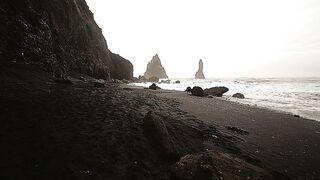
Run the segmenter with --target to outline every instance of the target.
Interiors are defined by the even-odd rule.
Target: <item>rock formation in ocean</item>
[[[195,78],[198,79],[205,79],[205,77],[203,71],[203,63],[201,59],[200,58],[199,64],[199,68],[195,75]]]
[[[162,65],[160,59],[157,53],[148,64],[147,67],[145,74],[144,72],[144,77],[148,79],[154,76],[155,77],[159,77],[157,78],[163,79],[168,78],[168,77],[165,70]]]
[[[97,78],[110,79],[110,78],[129,79],[133,78],[133,65],[127,60],[118,55],[113,54],[108,48],[106,40],[104,38],[101,30],[95,22],[92,13],[84,0],[52,0],[48,1],[30,0],[26,1],[18,0],[2,0],[0,8],[0,62],[11,61],[21,63],[36,64],[45,69],[55,76],[66,77],[69,72],[77,72],[84,73]]]

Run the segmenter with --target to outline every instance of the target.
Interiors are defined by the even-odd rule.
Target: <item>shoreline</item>
[[[70,82],[60,81],[38,68],[30,65],[13,65],[8,67],[0,66],[1,72],[0,80],[3,84],[0,89],[0,109],[4,110],[0,117],[3,121],[0,127],[1,137],[0,146],[2,179],[157,179],[161,180],[172,179],[201,179],[262,179],[271,180],[319,178],[320,174],[318,167],[320,160],[320,134],[312,133],[314,131],[320,131],[319,123],[306,121],[301,118],[290,121],[292,116],[251,107],[224,100],[194,97],[182,92],[161,90],[157,91],[121,84],[101,81],[79,73],[72,73],[69,78]]]
[[[219,98],[220,100],[224,100],[230,102],[237,103],[241,105],[246,105],[251,107],[256,108],[264,109],[276,112],[294,116],[297,115],[300,117],[298,118],[302,118],[306,120],[320,122],[320,119],[313,118],[309,117],[299,114],[294,113],[292,112],[279,109],[273,108],[266,106],[260,105],[250,102],[245,102],[240,99],[234,98],[230,95],[224,95],[221,97],[213,97],[215,98]],[[164,91],[181,92],[186,92],[182,90],[166,89],[162,89],[159,91]],[[136,85],[133,83],[129,84],[127,84],[131,87],[147,88],[147,86],[142,86]],[[247,100],[251,98],[246,98]],[[205,98],[207,97],[202,97]]]
[[[209,98],[192,96],[183,91],[161,90],[155,94],[160,97],[169,98],[176,100],[180,103],[180,108],[184,111],[188,112],[207,124],[216,126],[221,132],[236,135],[245,141],[237,144],[237,146],[244,151],[256,157],[272,169],[276,169],[293,179],[316,179],[320,177],[320,171],[317,167],[320,161],[320,156],[318,153],[320,149],[320,122],[313,120],[300,117],[295,117],[292,115],[271,109],[258,107],[231,101],[221,98]],[[227,127],[233,127],[248,132],[248,135],[238,134],[227,129]]]

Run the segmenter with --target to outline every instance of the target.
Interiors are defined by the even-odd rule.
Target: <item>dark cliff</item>
[[[131,79],[133,75],[133,67],[131,63],[118,55],[113,54],[109,49],[100,29],[95,22],[93,15],[86,4],[85,0],[52,0],[48,1],[36,0],[2,0],[0,4],[0,58],[1,62],[10,62],[14,61],[23,63],[40,65],[55,76],[63,77],[67,76],[68,72],[74,71],[87,74],[97,78],[107,79],[112,78]]]

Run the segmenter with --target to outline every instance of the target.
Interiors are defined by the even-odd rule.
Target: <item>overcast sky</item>
[[[169,77],[194,77],[200,58],[204,63],[204,72],[206,77],[283,77],[320,76],[320,0],[314,0],[133,0],[86,0],[98,24],[102,28],[110,50],[131,61],[134,66],[134,75],[138,76],[146,70],[147,62],[151,60],[152,56],[158,53],[164,67]]]

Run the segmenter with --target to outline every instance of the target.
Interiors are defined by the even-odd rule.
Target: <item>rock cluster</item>
[[[147,80],[148,79],[152,77],[158,77],[159,79],[163,79],[168,78],[168,77],[165,70],[162,65],[160,59],[157,53],[148,64],[147,67],[145,74],[144,72],[144,76]]]

